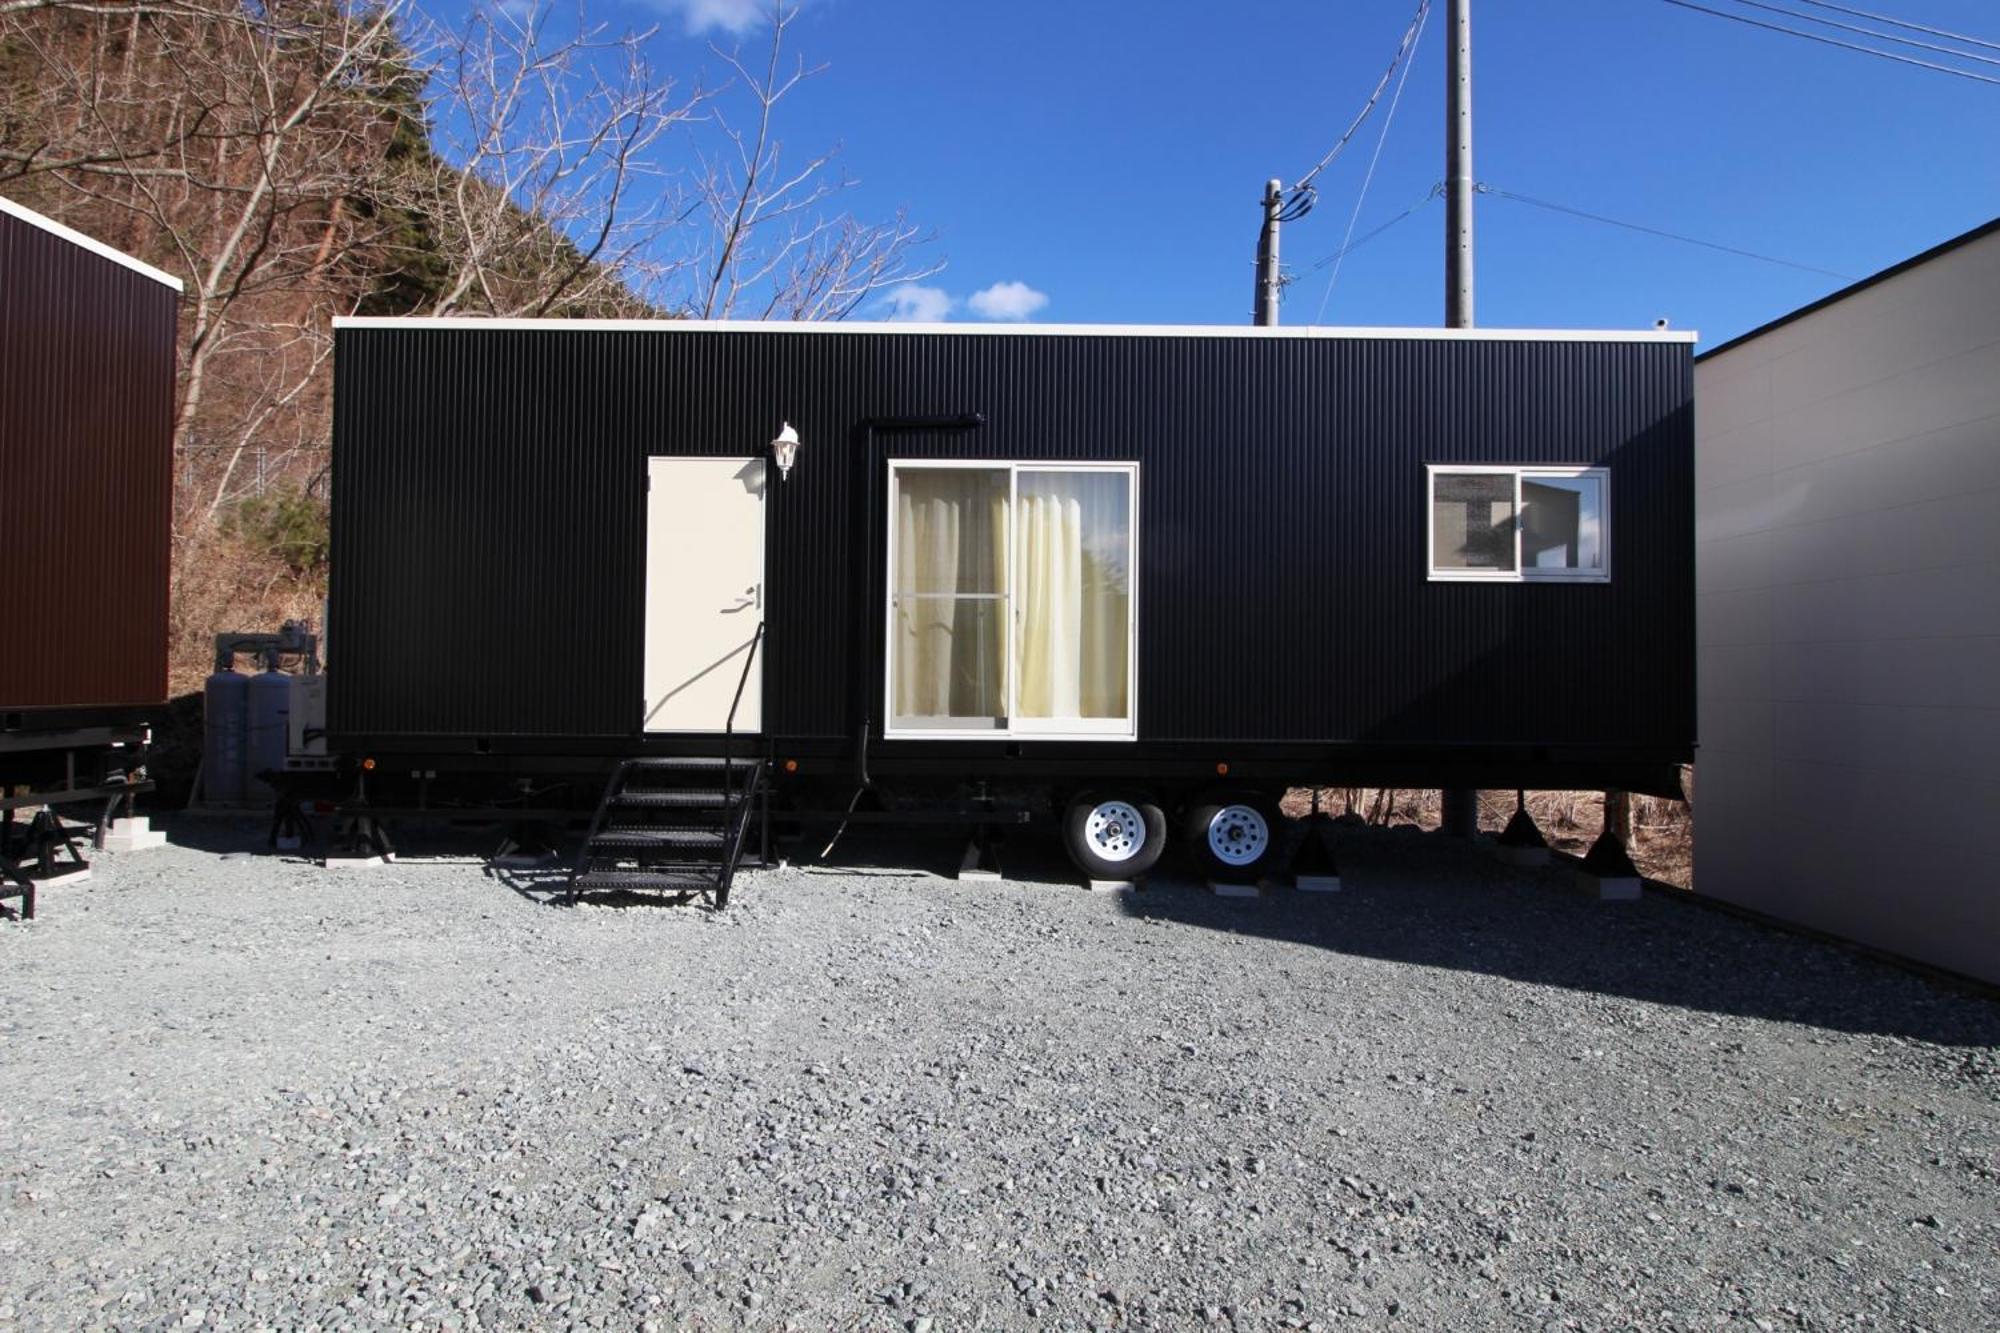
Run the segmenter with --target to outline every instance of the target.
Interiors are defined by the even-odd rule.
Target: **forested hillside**
[[[0,193],[155,264],[183,279],[174,560],[173,689],[197,687],[215,630],[270,628],[289,615],[317,621],[326,581],[331,318],[342,313],[455,315],[842,318],[879,289],[935,271],[903,216],[871,223],[852,216],[830,151],[799,157],[781,144],[782,111],[814,73],[787,51],[791,12],[777,4],[753,54],[710,47],[697,68],[666,70],[655,34],[594,29],[508,6],[445,27],[400,0],[361,6],[334,0],[0,0]]]

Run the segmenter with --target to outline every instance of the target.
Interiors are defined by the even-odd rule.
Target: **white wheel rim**
[[[1270,833],[1268,822],[1258,810],[1248,805],[1232,804],[1221,808],[1210,821],[1206,833],[1209,850],[1218,861],[1229,866],[1247,866],[1261,859],[1269,845]]]
[[[1136,857],[1143,848],[1146,838],[1145,822],[1139,811],[1131,804],[1121,801],[1107,801],[1095,805],[1088,814],[1085,825],[1085,842],[1095,856],[1108,863],[1121,863]]]

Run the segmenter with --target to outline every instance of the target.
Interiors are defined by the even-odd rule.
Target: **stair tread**
[[[741,803],[741,793],[727,793],[713,788],[681,788],[639,789],[627,788],[620,791],[610,804],[629,806],[686,807],[724,809]]]
[[[714,889],[717,878],[712,874],[695,874],[624,870],[620,871],[591,870],[577,876],[572,883],[573,888],[579,890],[614,888],[670,888],[696,890]]]
[[[701,828],[604,828],[592,839],[592,845],[608,847],[621,846],[645,847],[664,846],[683,846],[706,847],[724,845],[727,832],[719,824]]]
[[[649,756],[626,761],[628,768],[639,770],[721,770],[730,761],[718,756]],[[751,760],[739,757],[733,762],[740,767],[747,767]]]
[[[591,851],[582,859],[588,867],[611,869],[627,868],[664,871],[687,869],[718,869],[723,862],[718,849],[703,851],[689,850],[692,854],[675,856],[653,854],[668,849],[626,850],[605,849]]]

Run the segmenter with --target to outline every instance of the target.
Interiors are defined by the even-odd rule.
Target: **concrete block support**
[[[1578,885],[1590,896],[1600,901],[1636,901],[1642,896],[1642,881],[1637,876],[1625,877],[1602,877],[1583,872],[1577,876]]]
[[[165,832],[152,829],[148,818],[114,819],[104,834],[103,847],[107,850],[121,853],[156,848],[166,844]]]

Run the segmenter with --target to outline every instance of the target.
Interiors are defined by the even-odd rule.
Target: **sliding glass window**
[[[1605,582],[1609,580],[1608,470],[1604,468],[1437,464],[1430,467],[1429,574],[1433,581],[1530,581]]]
[[[1011,480],[1007,469],[897,469],[893,486],[891,623],[892,726],[932,730],[1005,732],[1008,722],[1008,514]]]
[[[1136,467],[1132,465],[996,464],[964,465],[908,462],[891,464],[889,735],[933,737],[995,735],[1130,737],[1134,734],[1134,527]]]

